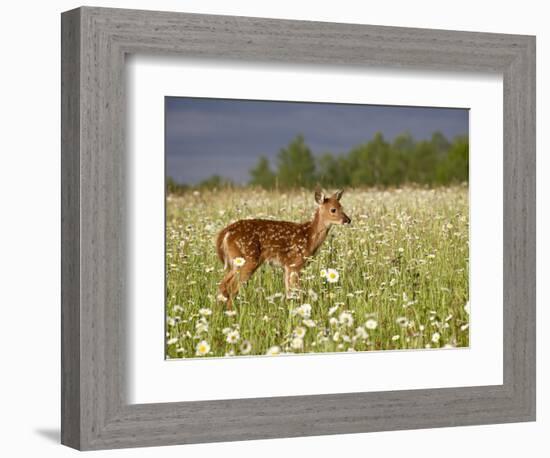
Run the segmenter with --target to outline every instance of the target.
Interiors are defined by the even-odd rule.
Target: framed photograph
[[[85,7],[62,13],[62,444],[82,450],[256,439],[524,421],[535,420],[535,37],[526,36]]]

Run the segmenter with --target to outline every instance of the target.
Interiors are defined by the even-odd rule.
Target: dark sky
[[[181,183],[194,184],[214,174],[229,178],[239,183],[245,183],[249,177],[248,172],[255,164],[260,155],[267,155],[274,169],[276,155],[281,148],[286,146],[297,134],[303,134],[306,142],[316,156],[329,151],[334,154],[346,153],[354,146],[370,140],[375,132],[380,131],[388,141],[408,130],[416,140],[429,139],[434,131],[441,131],[449,140],[458,135],[468,134],[468,110],[464,109],[362,105],[343,104],[236,100],[176,97],[166,97],[166,161],[167,175]]]

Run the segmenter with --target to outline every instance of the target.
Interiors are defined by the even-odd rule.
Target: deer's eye
[[[335,212],[336,214],[336,208],[332,208],[331,207],[330,212],[334,214]]]

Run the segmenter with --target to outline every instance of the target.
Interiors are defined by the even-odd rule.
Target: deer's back
[[[291,222],[260,219],[248,219],[235,222],[223,229],[218,236],[220,242],[224,239],[238,248],[245,257],[249,256],[258,258],[262,261],[271,261],[284,265],[295,261],[296,257],[305,257],[307,246],[307,224],[300,224]]]

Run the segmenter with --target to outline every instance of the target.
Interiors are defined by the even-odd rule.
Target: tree
[[[348,160],[344,155],[336,156],[336,157],[329,153],[326,153],[318,158],[317,165],[317,181],[326,187],[344,187],[349,185]]]
[[[302,135],[298,135],[286,148],[281,149],[277,156],[278,166],[277,175],[278,183],[282,188],[305,187],[310,187],[314,185],[316,181],[315,170],[315,161],[312,153],[310,149],[306,144]]]
[[[469,177],[469,143],[467,137],[456,137],[450,147],[445,157],[440,163],[437,169],[437,181],[441,184],[448,184],[454,182],[467,182]]]
[[[262,157],[250,172],[251,178],[250,183],[268,188],[273,187],[276,179],[282,188],[311,187],[318,181],[327,187],[368,186],[398,186],[408,183],[428,185],[445,185],[468,181],[469,153],[469,141],[467,136],[456,137],[451,143],[441,132],[434,132],[429,140],[416,141],[408,132],[398,135],[391,143],[385,140],[381,132],[377,132],[369,142],[360,144],[354,147],[346,154],[334,155],[327,151],[316,159],[300,134],[285,148],[281,149],[277,157],[277,173],[272,173],[267,158]]]
[[[447,153],[451,145],[447,139],[440,131],[437,131],[432,134],[431,141],[434,148],[438,155],[443,155]]]
[[[197,186],[197,187],[205,189],[218,189],[222,188],[233,187],[234,183],[229,179],[220,176],[215,174],[206,179],[202,180]]]
[[[259,186],[265,189],[272,189],[275,184],[275,174],[271,170],[268,158],[264,156],[261,156],[256,166],[249,170],[250,178],[249,184],[252,185]]]

